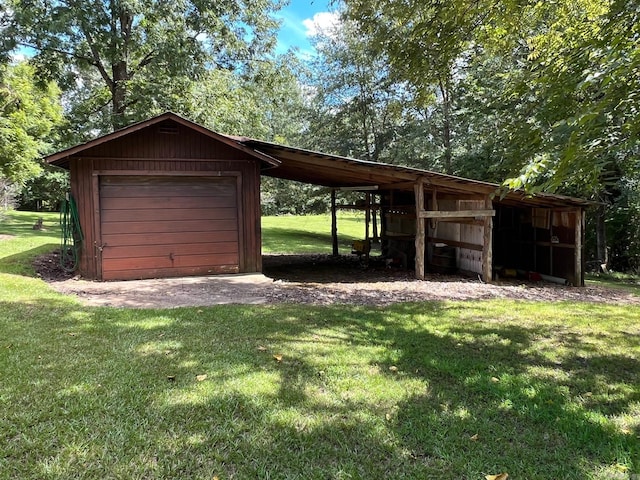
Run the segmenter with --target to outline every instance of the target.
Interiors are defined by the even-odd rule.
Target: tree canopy
[[[232,0],[221,2],[210,0],[200,1],[150,2],[134,0],[0,0],[0,7],[5,14],[1,22],[5,52],[21,48],[34,52],[33,60],[41,75],[58,80],[63,89],[82,90],[85,113],[102,114],[102,127],[119,128],[148,114],[143,104],[138,110],[137,105],[150,97],[162,104],[164,97],[171,97],[195,80],[202,79],[206,72],[216,68],[231,71],[243,68],[248,62],[259,60],[275,46],[274,32],[278,24],[270,15],[280,4],[275,0]]]
[[[40,172],[40,166],[38,160],[41,155],[51,148],[52,137],[55,128],[61,124],[63,120],[59,89],[52,82],[44,83],[37,81],[34,68],[26,62],[0,66],[0,177],[4,177],[12,183],[22,184]]]

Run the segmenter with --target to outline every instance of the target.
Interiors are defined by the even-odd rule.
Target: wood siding
[[[243,152],[184,127],[170,123],[151,127],[84,151],[81,157],[71,158],[72,193],[77,201],[84,236],[78,273],[87,278],[108,279],[142,278],[135,270],[145,270],[145,276],[163,277],[177,274],[196,275],[204,273],[241,272],[257,272],[261,270],[260,200],[259,196],[260,162]],[[139,185],[143,178],[162,185],[163,189]],[[189,194],[184,194],[185,183],[192,183]],[[137,182],[138,188],[129,188]],[[233,183],[235,191],[228,190]],[[121,273],[130,270],[131,274]]]

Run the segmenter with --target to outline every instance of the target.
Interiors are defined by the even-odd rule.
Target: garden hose
[[[78,267],[81,245],[83,238],[76,202],[72,196],[67,194],[61,205],[60,217],[61,233],[61,244],[60,265],[65,271],[72,272]]]

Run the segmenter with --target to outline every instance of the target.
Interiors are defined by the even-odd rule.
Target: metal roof
[[[220,134],[170,112],[161,115],[45,157],[46,162],[68,169],[70,157],[79,156],[83,151],[167,120],[173,121],[246,153],[262,161],[264,175],[334,188],[371,189],[382,191],[396,190],[412,191],[416,182],[423,181],[427,189],[435,189],[439,192],[460,195],[493,195],[494,202],[514,205],[527,204],[531,206],[550,207],[584,207],[594,204],[586,200],[556,194],[542,193],[531,195],[523,191],[506,190],[497,184],[464,178],[416,168],[368,161],[334,155],[249,138]]]
[[[265,175],[335,188],[377,187],[378,190],[398,190],[413,191],[413,184],[422,179],[427,188],[432,187],[443,193],[494,195],[494,202],[506,204],[526,204],[543,207],[584,207],[594,204],[586,200],[562,195],[546,193],[529,194],[522,190],[508,190],[498,184],[465,178],[416,168],[362,160],[293,147],[242,137],[229,137],[258,152],[264,153],[279,160],[280,164],[276,167],[263,171]]]

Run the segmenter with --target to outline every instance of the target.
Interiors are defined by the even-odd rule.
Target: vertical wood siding
[[[70,165],[73,194],[78,205],[81,224],[85,238],[81,250],[79,273],[88,278],[101,278],[102,256],[105,256],[107,272],[123,265],[123,260],[109,257],[108,249],[99,250],[105,242],[110,245],[131,240],[127,235],[144,235],[138,231],[146,226],[141,223],[135,226],[109,222],[116,210],[121,219],[139,214],[136,208],[137,201],[129,197],[118,198],[118,189],[113,189],[107,194],[109,205],[97,205],[101,194],[98,179],[116,175],[176,178],[178,184],[184,181],[179,178],[209,178],[235,171],[236,193],[233,205],[218,206],[222,217],[228,216],[224,209],[235,209],[237,230],[227,240],[228,233],[220,234],[220,255],[228,254],[229,265],[236,264],[232,271],[255,272],[261,270],[260,207],[259,189],[260,175],[260,161],[223,143],[178,124],[167,121],[83,151],[80,158],[71,158]],[[132,245],[131,256],[140,259],[141,248],[159,248],[153,245],[153,234],[171,235],[172,223],[171,219],[162,219],[168,210],[164,207],[156,210],[155,216],[145,221],[158,223],[147,238],[147,247]],[[192,200],[181,200],[180,208],[186,221],[193,215]],[[164,182],[168,189],[165,198],[170,198],[176,187],[170,180]],[[210,228],[217,229],[226,218],[211,218]],[[166,274],[164,267],[158,264],[158,277]],[[148,259],[137,264],[151,265]],[[194,253],[204,247],[194,247]],[[185,223],[190,229],[194,224]],[[100,218],[101,212],[107,220]]]

